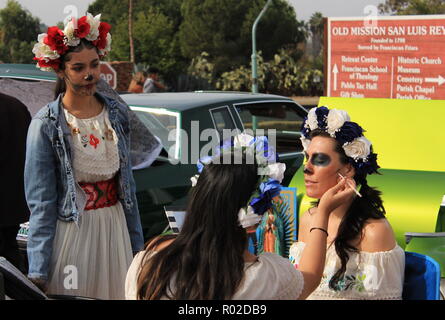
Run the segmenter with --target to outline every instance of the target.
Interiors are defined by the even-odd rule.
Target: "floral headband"
[[[269,147],[267,137],[263,136],[253,137],[245,133],[241,133],[232,139],[225,141],[221,147],[215,151],[216,155],[212,157],[208,156],[200,159],[197,164],[198,172],[201,173],[204,168],[204,166],[211,163],[222,154],[240,151],[247,155],[254,156],[258,165],[258,175],[259,173],[258,187],[252,194],[245,207],[241,208],[238,213],[239,225],[245,228],[258,224],[261,220],[263,215],[272,205],[272,199],[280,194],[281,188],[280,184],[284,177],[284,173],[287,166],[283,163],[276,162],[277,156],[272,147]],[[200,175],[196,175],[191,178],[193,188],[196,185]]]
[[[99,55],[102,59],[111,49],[111,35],[109,32],[111,27],[108,23],[100,21],[101,14],[94,17],[89,13],[77,20],[73,18],[66,24],[64,30],[60,30],[57,26],[49,27],[46,33],[38,34],[38,43],[35,44],[32,51],[35,55],[34,60],[38,61],[37,67],[44,71],[58,71],[61,63],[60,57],[68,51],[70,47],[77,47],[80,43],[81,39],[86,39],[99,49]]]
[[[316,129],[326,132],[340,143],[349,161],[359,173],[366,174],[376,173],[379,167],[377,163],[377,155],[372,152],[372,147],[371,143],[363,134],[364,130],[356,123],[351,121],[347,111],[334,109],[330,110],[325,106],[311,109],[306,117],[301,130],[303,135],[301,139],[304,150],[306,150],[310,142],[309,138],[310,132]]]

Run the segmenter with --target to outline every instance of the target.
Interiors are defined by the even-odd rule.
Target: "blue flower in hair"
[[[326,128],[327,124],[327,117],[329,113],[329,109],[326,107],[322,106],[322,107],[317,108],[316,107],[315,112],[317,116],[318,123],[318,127],[323,130]]]
[[[212,161],[212,157],[209,156],[205,156],[205,157],[200,158],[197,163],[197,168],[199,173],[201,174],[203,169],[204,169],[204,166]]]
[[[261,215],[265,212],[272,207],[272,199],[277,196],[278,196],[281,190],[281,184],[276,180],[269,178],[266,182],[262,182],[259,187],[260,191],[260,195],[253,197],[249,204],[253,209],[255,213]]]
[[[348,142],[352,142],[355,138],[362,136],[363,132],[363,130],[358,124],[354,122],[346,121],[340,129],[336,134],[336,138],[338,142],[342,145],[343,145]]]

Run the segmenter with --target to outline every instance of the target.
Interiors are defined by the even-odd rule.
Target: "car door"
[[[282,184],[287,187],[295,173],[302,164],[304,159],[303,148],[300,140],[301,134],[300,128],[307,113],[305,109],[292,101],[283,99],[284,100],[268,100],[237,103],[233,103],[234,111],[242,124],[242,130],[249,129],[254,130],[263,129],[265,134],[273,144],[274,137],[270,136],[274,132],[270,130],[275,130],[275,143],[276,151],[279,156],[279,161],[286,163],[286,170],[284,179]]]

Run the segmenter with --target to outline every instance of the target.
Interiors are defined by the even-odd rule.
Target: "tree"
[[[140,12],[136,14],[133,22],[133,29],[135,61],[150,65],[155,65],[166,75],[174,74],[177,70],[177,63],[174,39],[174,29],[173,24],[170,19],[154,8],[151,8],[145,12]],[[113,38],[113,48],[110,54],[111,59],[126,60],[130,60],[129,40],[128,39],[128,25],[126,17],[122,17],[114,29]]]
[[[181,9],[183,21],[180,27],[179,37],[182,55],[190,59],[197,57],[203,51],[208,52],[211,59],[215,66],[215,74],[220,74],[248,63],[251,55],[251,32],[253,23],[265,4],[267,0],[228,0],[224,1],[212,0],[184,0]],[[257,48],[262,51],[265,58],[270,58],[282,47],[288,45],[296,46],[298,42],[304,41],[305,37],[300,23],[296,20],[295,11],[285,0],[275,0],[259,23],[257,31]]]
[[[386,0],[385,3],[379,5],[379,9],[380,13],[388,13],[392,15],[410,15],[433,14],[441,14],[445,13],[445,4],[443,0]]]
[[[175,81],[176,74],[185,71],[190,60],[183,57],[180,53],[178,35],[177,35],[182,19],[180,8],[181,0],[132,0],[132,16],[129,20],[129,2],[118,0],[97,0],[88,7],[88,11],[95,15],[101,13],[101,20],[108,22],[112,25],[112,29],[113,43],[110,58],[118,60],[131,60],[131,37],[129,36],[130,22],[132,31],[134,51],[134,63],[139,66],[156,65],[161,71],[165,79],[169,82]]]
[[[324,19],[323,14],[319,12],[315,12],[311,17],[309,21],[309,29],[311,33],[312,47],[312,52],[313,56],[317,57],[320,53],[323,47],[324,35]]]
[[[0,34],[1,38],[0,51],[0,60],[6,63],[32,63],[33,59],[32,47],[37,40],[37,37],[40,32],[40,22],[38,18],[32,16],[28,10],[23,9],[17,1],[13,0],[8,0],[6,7],[0,10]]]
[[[175,30],[178,30],[182,19],[180,8],[182,0],[132,0],[133,10],[134,16],[140,12],[145,12],[151,8],[155,8],[170,19],[173,23]],[[117,25],[120,20],[124,17],[128,17],[128,4],[126,1],[118,0],[97,0],[90,4],[87,11],[95,15],[101,13],[103,20],[109,23],[113,26]]]

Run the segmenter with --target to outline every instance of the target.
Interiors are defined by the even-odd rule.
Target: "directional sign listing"
[[[373,21],[363,18],[327,18],[327,76],[327,96],[338,97],[413,99],[445,99],[445,15],[430,15],[428,16],[411,16],[379,17]]]

